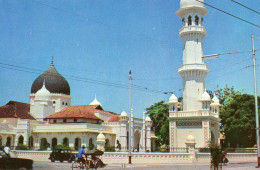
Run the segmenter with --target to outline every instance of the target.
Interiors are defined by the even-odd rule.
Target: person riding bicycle
[[[76,156],[77,161],[81,163],[82,164],[86,164],[86,161],[83,156],[84,154],[86,156],[85,150],[83,149],[85,149],[85,145],[82,145],[80,150],[78,152]]]

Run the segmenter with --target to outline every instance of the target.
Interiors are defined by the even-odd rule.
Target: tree
[[[256,132],[255,127],[256,129],[255,116],[255,110],[254,97],[253,95],[245,94],[240,94],[237,92],[228,91],[232,93],[224,93],[224,97],[221,99],[223,104],[222,108],[220,109],[221,127],[222,132],[224,132],[225,138],[224,144],[225,142],[225,144],[229,143],[231,147],[237,147],[237,143],[240,147],[252,147],[255,145],[256,141]],[[260,101],[259,98],[258,96],[258,101]]]
[[[146,114],[151,118],[152,122],[152,128],[155,132],[155,136],[157,137],[156,143],[155,141],[157,147],[158,147],[164,144],[169,145],[169,112],[168,107],[165,103],[164,105],[164,101],[160,101],[160,102],[154,104],[148,108],[146,108]]]

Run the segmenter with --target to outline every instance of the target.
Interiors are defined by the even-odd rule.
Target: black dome
[[[70,95],[70,87],[67,81],[63,76],[58,73],[53,64],[51,64],[49,68],[45,72],[35,79],[32,85],[31,89],[31,93],[35,93],[40,89],[41,89],[43,85],[43,81],[45,80],[45,85],[48,90],[52,93],[60,93],[68,95]]]

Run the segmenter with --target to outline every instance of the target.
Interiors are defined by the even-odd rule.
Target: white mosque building
[[[135,118],[132,116],[128,117],[127,113],[124,110],[120,115],[109,111],[104,111],[102,106],[98,101],[96,97],[89,105],[74,106],[70,106],[71,100],[69,84],[65,78],[57,72],[52,62],[48,69],[37,78],[36,78],[31,87],[30,104],[13,101],[8,102],[8,103],[0,108],[0,120],[1,124],[0,129],[0,145],[16,146],[23,143],[31,148],[38,148],[46,149],[46,146],[55,146],[60,144],[68,146],[77,150],[83,143],[89,149],[94,149],[97,145],[98,136],[100,134],[105,137],[105,146],[109,147],[118,147],[117,150],[126,151],[128,147],[128,138],[129,120],[131,120],[132,127],[131,130],[131,146],[136,151],[142,151],[151,150],[151,138],[154,138],[151,134],[151,119],[143,114],[143,119]]]
[[[106,146],[121,146],[122,150],[126,150],[128,143],[128,134],[129,124],[132,124],[131,133],[131,144],[136,150],[143,151],[152,150],[151,141],[156,138],[151,134],[151,119],[143,115],[143,119],[135,118],[123,111],[120,115],[109,111],[105,111],[96,98],[89,105],[71,106],[70,86],[66,79],[57,72],[52,62],[49,68],[34,81],[31,88],[30,100],[30,104],[11,101],[5,105],[0,107],[0,145],[15,146],[19,144],[25,144],[31,147],[39,148],[48,144],[54,146],[61,144],[77,149],[82,143],[90,149],[97,145],[98,135],[105,137]],[[183,97],[182,110],[178,110],[179,103],[177,98],[173,93],[167,103],[169,107],[170,148],[173,153],[174,148],[186,147],[185,143],[187,136],[195,140],[197,147],[207,147],[209,142],[219,143],[220,138],[219,125],[219,101],[215,95],[212,100],[205,88],[205,80],[206,76],[209,72],[208,66],[204,63],[203,56],[203,40],[206,35],[206,30],[203,26],[203,18],[208,12],[203,3],[193,0],[180,0],[180,8],[176,13],[182,20],[182,27],[179,32],[179,36],[183,39],[183,64],[178,68],[178,72],[181,76],[183,80]]]
[[[179,35],[183,41],[183,65],[179,66],[178,71],[183,80],[183,97],[182,110],[178,111],[177,105],[179,104],[177,98],[173,93],[168,102],[170,113],[169,112],[170,142],[170,148],[181,147],[185,147],[185,140],[188,135],[192,135],[194,138],[196,143],[196,147],[208,147],[209,142],[218,143],[220,142],[219,120],[219,110],[220,104],[218,99],[215,95],[212,100],[205,87],[205,79],[209,71],[208,65],[205,64],[203,58],[203,40],[206,35],[206,30],[203,26],[203,18],[208,12],[203,3],[205,0],[200,0],[201,2],[194,0],[180,0],[180,8],[177,12],[177,14],[182,20],[182,27],[179,31]]]

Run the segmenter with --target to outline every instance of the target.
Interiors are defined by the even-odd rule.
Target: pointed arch
[[[141,133],[139,129],[137,129],[136,131],[135,129],[134,138],[134,149],[139,152],[140,142],[141,137]]]
[[[188,26],[192,25],[192,17],[190,15],[188,18]]]
[[[24,142],[24,138],[21,134],[18,139],[18,141],[17,145],[22,145]]]

